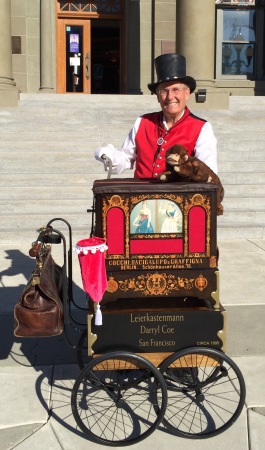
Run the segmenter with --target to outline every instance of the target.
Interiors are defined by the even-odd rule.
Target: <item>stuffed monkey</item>
[[[166,161],[166,166],[167,170],[158,175],[158,180],[165,182],[186,180],[184,181],[207,182],[212,182],[218,185],[217,198],[217,215],[223,215],[223,206],[221,205],[224,195],[224,189],[218,176],[203,162],[197,158],[192,156],[189,156],[186,149],[181,145],[175,145],[168,149],[165,155]]]

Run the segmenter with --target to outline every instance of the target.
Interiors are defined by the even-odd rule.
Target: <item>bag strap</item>
[[[36,259],[36,265],[35,269],[32,274],[32,280],[31,285],[38,285],[40,282],[40,276],[41,272],[44,262],[48,255],[51,251],[51,245],[47,245],[47,237],[52,231],[52,227],[48,226],[49,227],[44,227],[39,230],[39,235],[36,241],[32,243],[32,247],[29,251],[29,256]]]
[[[48,226],[49,227],[44,227],[38,230],[40,232],[38,237],[37,240],[32,243],[32,246],[30,250],[29,251],[29,256],[36,258],[42,253],[46,251],[45,243],[47,243],[47,235],[50,235],[52,231],[52,227]],[[46,240],[45,238],[46,236]]]

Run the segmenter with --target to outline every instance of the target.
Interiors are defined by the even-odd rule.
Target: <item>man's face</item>
[[[158,101],[165,115],[165,116],[172,115],[174,116],[182,113],[183,109],[184,110],[190,94],[190,90],[187,86],[182,83],[179,83],[170,81],[168,82],[164,82],[159,85],[156,92],[157,94]]]

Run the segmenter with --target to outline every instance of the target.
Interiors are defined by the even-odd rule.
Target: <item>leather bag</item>
[[[36,267],[23,291],[20,301],[15,305],[14,312],[15,324],[14,335],[18,337],[47,337],[59,335],[63,332],[63,269],[58,265],[54,261],[51,254],[51,246],[43,250],[43,245],[41,251],[36,256]]]

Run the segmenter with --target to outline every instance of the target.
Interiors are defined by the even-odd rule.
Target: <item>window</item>
[[[256,46],[256,13],[255,9],[236,9],[229,8],[217,10],[217,62],[216,66],[217,78],[242,78],[255,79],[255,74],[257,49]]]
[[[84,12],[101,13],[112,14],[117,14],[121,12],[121,0],[96,0],[92,1],[83,0],[79,1],[59,1],[61,11],[66,11],[77,12],[81,11]]]

